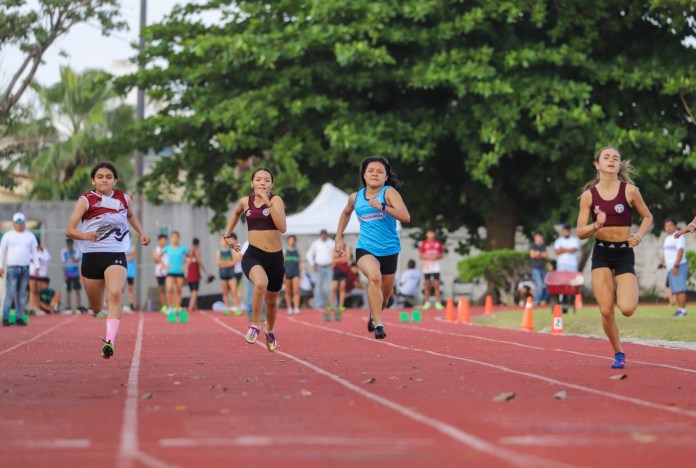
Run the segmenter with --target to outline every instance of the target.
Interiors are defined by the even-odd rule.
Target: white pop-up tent
[[[307,234],[318,235],[321,229],[326,229],[330,234],[334,234],[337,227],[340,216],[348,201],[349,195],[330,183],[324,183],[319,193],[316,197],[305,209],[298,213],[286,217],[287,229],[286,234],[303,235]],[[354,211],[346,228],[343,234],[359,234],[360,225]],[[397,230],[401,231],[401,223],[397,221]]]
[[[335,233],[341,213],[348,201],[349,195],[330,183],[324,183],[319,193],[316,197],[305,209],[298,213],[287,216],[286,220],[287,224],[287,230],[285,234],[303,235],[307,234],[318,235],[321,229],[325,229],[330,233]],[[345,230],[345,234],[359,234],[359,222],[354,212]]]

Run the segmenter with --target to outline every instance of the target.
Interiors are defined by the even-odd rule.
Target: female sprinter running
[[[260,330],[260,321],[264,300],[266,307],[265,333],[267,349],[272,352],[276,349],[277,343],[274,328],[277,313],[279,293],[282,287],[285,274],[283,250],[281,234],[286,231],[286,220],[284,204],[281,197],[271,192],[274,180],[272,172],[268,168],[260,167],[253,172],[251,179],[252,194],[241,199],[233,212],[226,229],[224,239],[228,245],[237,251],[241,250],[240,244],[232,238],[232,232],[243,212],[247,220],[249,245],[242,258],[242,270],[253,286],[252,303],[252,322],[245,338],[248,343],[255,344]]]
[[[350,219],[351,214],[355,209],[360,225],[360,231],[356,247],[356,259],[359,270],[366,276],[369,282],[368,291],[368,300],[370,311],[370,317],[368,321],[368,331],[374,331],[376,340],[386,338],[381,313],[385,309],[393,288],[397,266],[398,255],[401,249],[399,236],[396,227],[397,220],[403,223],[410,223],[410,215],[399,193],[400,183],[385,157],[373,156],[362,161],[360,174],[364,187],[357,192],[350,195],[348,202],[341,214],[336,232],[335,245],[336,252],[340,255],[344,254],[343,233]]]
[[[94,189],[82,194],[77,201],[68,223],[66,234],[69,238],[78,240],[79,248],[83,252],[81,273],[85,280],[86,294],[91,308],[95,315],[101,312],[106,291],[107,306],[106,335],[102,349],[102,357],[108,359],[113,355],[115,339],[120,323],[122,312],[123,292],[127,277],[126,254],[130,248],[129,224],[139,234],[141,245],[149,245],[150,239],[144,232],[136,215],[131,209],[130,198],[120,190],[114,188],[118,180],[118,174],[114,165],[108,162],[100,162],[94,166],[91,172],[91,179]]]
[[[621,343],[618,328],[615,321],[614,306],[618,306],[622,314],[627,317],[631,316],[638,306],[639,292],[634,266],[635,261],[633,249],[639,245],[643,237],[651,227],[652,216],[641,195],[631,178],[633,170],[629,160],[623,160],[620,153],[615,147],[603,147],[595,154],[594,165],[597,170],[597,176],[586,185],[580,199],[580,210],[577,223],[577,235],[581,240],[595,234],[595,243],[592,254],[592,284],[602,317],[602,325],[615,353],[614,361],[610,367],[620,369],[625,367],[625,355]],[[631,233],[633,209],[643,220],[636,233]],[[589,224],[588,219],[591,215],[593,223]]]

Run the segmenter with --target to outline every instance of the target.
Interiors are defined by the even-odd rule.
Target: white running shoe
[[[250,344],[254,344],[256,341],[258,337],[259,331],[260,333],[260,328],[253,325],[251,325],[245,337],[246,341]]]

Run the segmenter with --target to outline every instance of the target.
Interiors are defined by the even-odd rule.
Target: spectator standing
[[[301,257],[298,249],[296,245],[296,235],[290,235],[287,239],[287,246],[284,253],[285,263],[285,300],[288,311],[288,314],[300,314],[300,292],[299,287],[301,272]]]
[[[24,319],[24,311],[29,279],[29,274],[32,258],[36,258],[38,243],[35,235],[27,230],[25,216],[20,212],[13,214],[13,229],[5,234],[0,241],[0,277],[6,276],[6,290],[3,309],[3,326],[9,326],[10,309],[14,298],[15,302],[15,324],[26,327],[27,323]],[[5,269],[5,260],[7,265]]]
[[[434,288],[435,302],[434,306],[438,311],[443,309],[440,286],[441,282],[440,276],[441,270],[441,260],[444,254],[443,244],[436,238],[436,230],[430,227],[426,232],[426,238],[419,247],[419,254],[420,258],[423,262],[422,268],[424,277],[424,301],[423,309],[427,309],[431,308],[430,297],[432,287]]]
[[[333,262],[333,268],[331,290],[329,297],[329,301],[328,310],[334,310],[334,306],[340,311],[345,311],[345,299],[346,295],[348,274],[350,273],[350,268],[351,258],[350,249],[346,248],[343,252],[338,252],[334,251]]]
[[[197,238],[193,238],[191,250],[186,254],[185,259],[186,280],[190,290],[190,296],[188,308],[188,312],[192,312],[198,310],[197,300],[200,283],[202,277],[201,272],[206,275],[208,282],[213,281],[214,276],[209,274],[202,262],[200,251],[200,240]]]
[[[687,315],[686,306],[686,297],[688,273],[688,266],[686,258],[686,247],[684,237],[675,238],[674,234],[677,230],[676,222],[671,218],[667,218],[664,223],[664,230],[667,235],[663,243],[663,253],[661,257],[660,266],[667,268],[667,276],[669,287],[673,296],[676,300],[677,308],[673,315],[678,317]]]
[[[39,310],[39,298],[38,294],[40,287],[39,283],[41,279],[48,278],[48,268],[52,258],[48,250],[37,241],[37,255],[33,260],[33,264],[30,269],[30,300],[29,300],[31,311]]]
[[[170,239],[170,243],[164,247],[163,252],[167,255],[168,261],[166,284],[168,312],[177,312],[181,310],[182,293],[184,284],[184,271],[185,257],[188,252],[188,248],[180,244],[180,235],[178,231],[173,231]]]
[[[222,300],[226,310],[234,310],[237,315],[241,312],[240,304],[240,296],[238,290],[240,286],[239,281],[242,275],[240,257],[233,249],[229,247],[222,237],[220,240],[220,246],[216,251],[216,263],[219,269],[219,273],[222,295]],[[229,238],[236,243],[237,239],[236,234],[231,233]],[[240,270],[238,275],[235,270],[238,265]],[[230,300],[231,296],[232,302]]]
[[[328,237],[328,233],[326,229],[321,229],[319,238],[312,242],[306,256],[307,260],[311,266],[314,273],[315,286],[314,295],[314,308],[321,309],[330,304],[326,300],[329,293],[329,289],[333,274],[333,259],[335,247],[335,242]]]
[[[82,311],[81,296],[80,266],[81,258],[81,252],[74,244],[74,240],[70,238],[66,238],[66,246],[61,251],[61,260],[63,267],[64,279],[66,286],[66,309],[74,313],[77,310],[72,308],[71,296],[71,292],[74,292],[76,309]]]
[[[137,245],[131,243],[131,247],[127,255],[127,286],[129,302],[129,307],[127,310],[124,306],[124,312],[132,312],[135,310],[134,291],[134,283],[137,276],[136,246]]]
[[[546,262],[548,258],[547,246],[544,241],[543,234],[539,232],[535,232],[533,236],[533,241],[530,245],[529,249],[529,253],[531,261],[531,269],[532,279],[535,285],[534,304],[537,305],[545,303],[545,291],[546,287],[544,282],[546,274]]]
[[[158,239],[158,245],[153,249],[152,256],[153,262],[155,265],[155,273],[162,312],[166,312],[168,308],[166,298],[165,289],[168,266],[168,257],[164,252],[164,248],[168,243],[168,236],[165,234],[159,234]]]
[[[577,237],[571,235],[571,228],[569,224],[565,224],[562,228],[561,235],[554,243],[554,249],[557,256],[556,265],[556,271],[565,271],[578,272],[578,252],[580,248],[580,243]]]

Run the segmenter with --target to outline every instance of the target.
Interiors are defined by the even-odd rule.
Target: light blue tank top
[[[399,253],[401,249],[399,236],[396,229],[396,219],[384,211],[373,209],[369,204],[368,200],[365,196],[365,188],[361,188],[356,195],[355,205],[354,209],[360,224],[360,232],[356,247],[367,251],[376,256],[387,256]],[[381,203],[385,203],[385,193],[389,186],[385,186],[378,194],[375,198]]]

